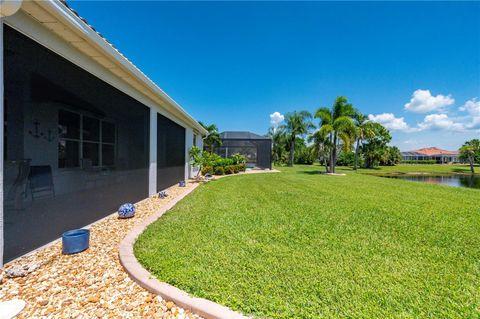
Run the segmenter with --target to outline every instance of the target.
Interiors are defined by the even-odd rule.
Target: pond
[[[379,175],[382,177],[393,178],[427,183],[434,184],[440,184],[457,187],[466,187],[471,188],[480,189],[480,175],[463,175],[457,174],[459,175],[434,176],[436,175]]]

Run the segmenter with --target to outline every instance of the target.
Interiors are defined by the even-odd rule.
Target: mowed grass
[[[345,176],[327,176],[318,174],[320,166],[297,166],[293,168],[281,168],[282,173],[235,176],[214,181],[200,187],[146,230],[135,243],[135,254],[142,264],[161,280],[167,282],[196,296],[206,298],[247,314],[262,318],[480,318],[480,191],[404,181],[352,173]]]

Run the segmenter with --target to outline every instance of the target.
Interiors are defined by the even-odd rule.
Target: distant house
[[[222,140],[222,145],[215,147],[214,152],[223,157],[228,157],[236,153],[244,155],[247,160],[247,166],[252,168],[271,169],[272,167],[272,154],[271,150],[272,144],[272,140],[268,137],[258,135],[254,133],[243,131],[226,131],[219,134]]]
[[[413,160],[435,160],[438,164],[453,163],[460,163],[459,155],[459,151],[449,151],[434,147],[424,148],[416,150],[404,152],[401,153],[404,161]]]

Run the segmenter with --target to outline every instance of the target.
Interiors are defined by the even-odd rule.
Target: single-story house
[[[63,1],[55,0],[32,1],[12,0],[0,0],[2,17],[0,25],[0,73],[2,77],[0,95],[0,114],[4,127],[0,135],[1,168],[0,207],[0,266],[57,238],[66,230],[85,226],[115,211],[122,203],[138,201],[192,176],[187,153],[193,145],[203,147],[202,137],[207,133],[203,127],[91,26]]]
[[[400,152],[404,161],[413,160],[435,160],[438,164],[453,163],[460,163],[459,155],[460,155],[458,151],[449,151],[434,147],[424,148],[416,150],[404,152]]]
[[[261,136],[251,132],[241,131],[227,131],[219,133],[223,145],[214,147],[214,152],[223,157],[228,157],[236,153],[244,155],[247,161],[247,167],[253,168],[268,169],[272,169],[272,141],[270,137]]]

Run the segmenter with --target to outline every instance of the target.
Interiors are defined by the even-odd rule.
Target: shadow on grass
[[[317,170],[301,170],[296,172],[298,174],[317,175],[325,174],[324,172]]]
[[[471,173],[470,168],[456,168],[452,169],[452,172],[461,173]]]

